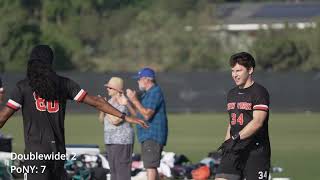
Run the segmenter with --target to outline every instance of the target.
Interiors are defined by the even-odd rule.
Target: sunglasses
[[[110,87],[107,86],[107,89],[111,90],[109,89],[114,90],[122,94],[123,92],[117,89]]]

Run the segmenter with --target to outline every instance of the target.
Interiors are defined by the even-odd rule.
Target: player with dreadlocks
[[[139,119],[130,117],[114,108],[109,104],[99,97],[88,95],[86,91],[80,88],[78,84],[71,79],[57,75],[52,66],[54,55],[50,47],[46,45],[39,45],[34,47],[29,58],[26,78],[17,83],[5,107],[0,110],[0,129],[6,122],[17,110],[22,109],[25,145],[25,154],[50,154],[54,153],[62,154],[66,154],[65,143],[64,124],[66,104],[67,99],[73,100],[87,104],[94,107],[99,110],[123,119],[131,123],[139,124],[146,128],[147,126],[145,122]],[[64,160],[25,160],[25,166],[32,166],[37,167],[37,171],[32,173],[28,174],[28,180],[62,180],[66,179],[66,174],[64,168]]]

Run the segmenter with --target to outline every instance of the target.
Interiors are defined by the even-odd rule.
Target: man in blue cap
[[[141,144],[142,156],[144,167],[147,171],[148,180],[154,180],[159,179],[157,169],[160,165],[161,153],[163,148],[166,144],[168,133],[168,126],[166,110],[166,105],[165,101],[164,96],[160,87],[156,82],[155,78],[155,72],[150,68],[144,68],[139,71],[137,76],[135,77],[138,81],[139,89],[143,92],[142,96],[138,99],[136,92],[129,89],[127,89],[127,96],[132,103],[133,107],[128,106],[130,112],[140,118],[148,122],[150,128],[144,129],[138,125],[137,128],[137,133],[138,139]]]

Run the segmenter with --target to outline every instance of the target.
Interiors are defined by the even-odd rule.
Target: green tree
[[[258,66],[263,69],[284,70],[301,70],[301,67],[304,62],[307,61],[310,55],[310,48],[305,41],[295,39],[292,33],[288,33],[289,29],[284,31],[269,31],[263,32],[259,34],[257,39],[253,45],[253,50],[256,55]]]
[[[33,46],[39,42],[39,38],[41,34],[39,27],[35,24],[31,22],[28,22],[27,16],[27,12],[21,8],[19,1],[9,1],[5,0],[1,2],[0,7],[0,44],[1,70],[20,71],[24,69],[27,62],[27,56],[30,50]],[[11,10],[14,9],[14,11]]]

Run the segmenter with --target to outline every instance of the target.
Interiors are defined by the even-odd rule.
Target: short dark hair
[[[230,66],[233,67],[238,63],[238,64],[243,66],[247,68],[247,69],[254,68],[255,68],[255,61],[252,55],[246,52],[239,52],[241,53],[237,53],[231,56],[229,62],[230,62]]]

